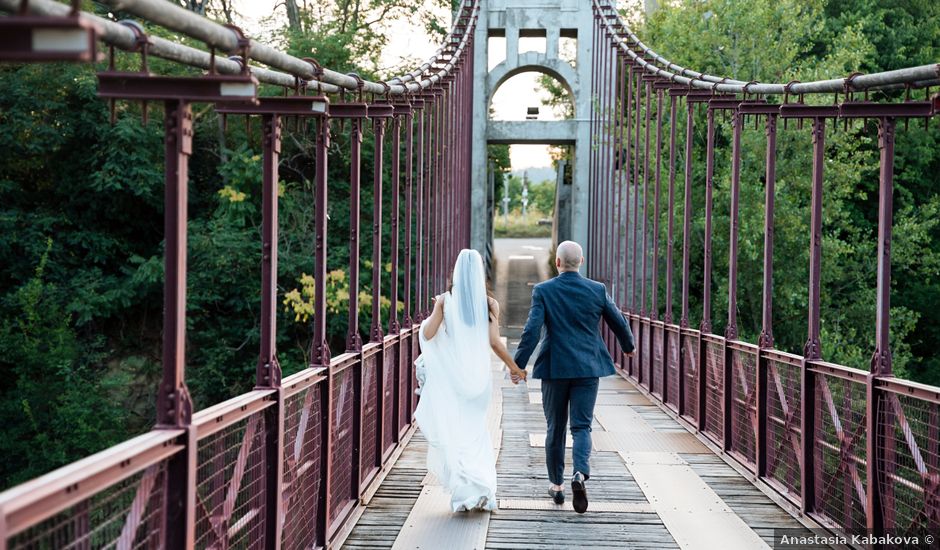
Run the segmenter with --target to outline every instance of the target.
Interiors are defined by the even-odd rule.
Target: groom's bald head
[[[573,241],[564,241],[557,246],[556,253],[556,268],[560,271],[577,271],[583,262],[583,254],[582,247],[577,243]]]

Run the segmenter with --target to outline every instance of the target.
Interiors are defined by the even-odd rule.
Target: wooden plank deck
[[[690,510],[701,505],[701,520],[710,518],[711,524],[736,526],[735,532],[746,544],[737,547],[758,547],[761,539],[771,546],[774,527],[800,529],[801,524],[720,458],[712,454],[690,453],[681,450],[636,451],[628,444],[624,449],[593,452],[591,480],[587,483],[591,506],[585,515],[574,514],[570,506],[570,488],[566,488],[567,505],[559,507],[552,504],[546,494],[547,485],[543,447],[530,445],[531,434],[544,434],[544,419],[540,405],[530,403],[527,386],[498,383],[495,390],[501,393],[501,422],[502,435],[497,463],[499,509],[490,515],[485,536],[485,549],[614,548],[694,548],[706,546],[688,536],[689,529],[701,528],[702,521],[663,508],[663,503],[686,502]],[[438,531],[413,527],[400,534],[413,512],[424,486],[426,442],[418,430],[352,530],[343,547],[348,549],[431,548],[442,530],[454,529],[448,522],[435,519]],[[617,420],[645,419],[636,435],[643,435],[652,427],[659,433],[688,432],[665,413],[656,414],[641,404]],[[672,494],[648,498],[634,474],[642,471],[645,489],[666,490],[657,468],[683,468],[685,483],[670,484]],[[619,421],[616,432],[608,432],[596,421],[593,432],[602,439],[609,433],[613,442],[629,437],[630,427]],[[480,547],[472,541],[448,537],[448,550]],[[618,387],[621,381],[614,378],[602,380],[604,386]],[[617,389],[612,394],[637,391]],[[693,494],[682,493],[692,487],[697,488]],[[466,523],[466,518],[453,518],[457,523]],[[446,508],[446,498],[438,503]],[[421,504],[419,513],[427,515]],[[570,448],[566,458],[570,465]]]

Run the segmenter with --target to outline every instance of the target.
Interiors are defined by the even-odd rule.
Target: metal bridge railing
[[[471,113],[473,32],[479,7],[472,0],[465,0],[456,11],[454,28],[437,54],[417,70],[384,83],[332,72],[310,59],[293,58],[171,4],[145,0],[121,2],[121,8],[207,43],[209,52],[146,36],[143,26],[114,23],[48,0],[0,1],[0,9],[14,11],[25,5],[27,12],[0,19],[0,61],[95,60],[94,38],[114,46],[205,68],[209,74],[195,77],[154,76],[146,69],[131,73],[108,70],[99,73],[99,94],[109,100],[158,101],[164,103],[166,144],[164,371],[157,398],[157,425],[151,432],[0,494],[0,548],[304,548],[335,545],[347,534],[410,435],[416,399],[412,364],[418,353],[417,326],[430,311],[431,297],[445,289],[451,259],[470,242],[470,125],[459,123]],[[210,102],[220,114],[262,118],[262,219],[261,342],[254,390],[193,414],[186,384],[187,167],[194,132],[191,103]],[[282,380],[276,352],[278,168],[281,138],[290,117],[313,124],[315,164],[314,332],[310,367]],[[347,337],[344,353],[332,355],[327,339],[327,152],[333,132],[348,132],[350,147],[349,267],[350,279]],[[372,141],[375,162],[371,179],[374,207],[366,233],[373,239],[371,328],[364,344],[359,334],[360,190],[370,179],[361,173],[362,140]],[[69,48],[36,52],[24,37],[48,29],[81,35],[82,41],[57,41]],[[258,81],[286,86],[284,97],[257,97]],[[394,305],[387,321],[379,313],[385,287],[393,304],[404,302],[403,317]],[[383,235],[390,235],[391,273],[383,271]],[[234,60],[215,56],[215,50],[242,54]],[[383,181],[384,166],[391,165],[391,182]],[[390,197],[391,212],[383,212],[383,196]],[[247,65],[253,58],[270,68]]]
[[[719,452],[753,475],[758,484],[790,503],[796,512],[832,530],[866,530],[875,534],[926,533],[940,528],[940,389],[898,379],[891,376],[889,321],[894,139],[898,120],[936,117],[940,99],[869,102],[855,100],[853,93],[863,89],[913,89],[938,83],[940,66],[934,65],[801,84],[747,83],[701,74],[665,60],[638,40],[608,3],[594,0],[595,20],[593,58],[595,105],[592,115],[589,238],[591,276],[609,282],[631,323],[638,346],[634,358],[618,355],[614,337],[607,333],[610,350],[625,373]],[[826,362],[820,352],[821,243],[826,124],[860,118],[877,120],[880,155],[877,300],[874,349],[870,372]],[[813,148],[809,238],[808,335],[802,356],[773,348],[772,307],[776,140],[778,119],[810,122]],[[740,341],[737,328],[737,295],[741,141],[745,117],[763,121],[766,134],[762,329],[758,343]],[[724,335],[713,333],[711,319],[712,232],[716,116],[731,114],[731,154],[728,316]],[[689,326],[691,215],[704,222],[703,309],[700,327]],[[693,189],[701,191],[693,179],[693,114],[704,107],[707,117],[704,213],[691,213]],[[681,103],[685,103],[684,191],[676,188],[677,131]],[[842,92],[842,102],[823,106],[803,104],[802,93]],[[675,209],[682,202],[682,260],[674,259]],[[673,271],[681,264],[681,314],[674,318]],[[666,304],[658,304],[661,261],[666,269]],[[667,209],[667,243],[659,243],[659,219]],[[783,103],[769,103],[766,94],[784,94]],[[668,124],[668,150],[663,152],[665,120]],[[660,172],[665,161],[668,177]]]

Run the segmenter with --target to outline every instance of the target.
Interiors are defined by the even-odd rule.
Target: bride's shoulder
[[[488,303],[488,307],[491,314],[494,319],[499,318],[499,304],[497,300],[491,296],[487,298]]]

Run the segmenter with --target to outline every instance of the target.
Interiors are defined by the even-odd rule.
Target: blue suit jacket
[[[602,317],[613,331],[625,353],[634,351],[633,335],[621,312],[607,293],[605,285],[582,276],[577,272],[563,272],[556,277],[538,284],[533,287],[531,310],[514,358],[519,367],[525,369],[530,357],[541,337],[541,350],[536,360],[533,374],[534,378],[555,379],[609,376],[615,373],[613,363],[599,332],[599,322]]]

